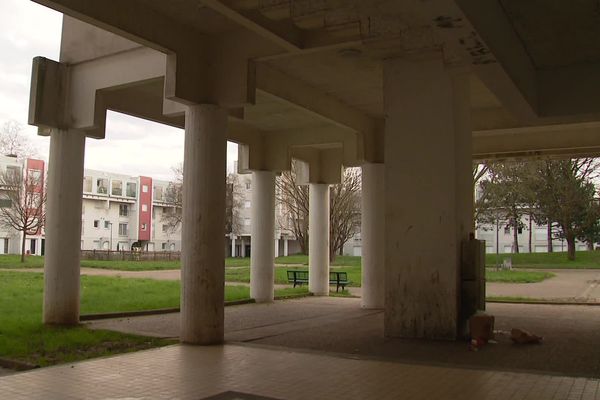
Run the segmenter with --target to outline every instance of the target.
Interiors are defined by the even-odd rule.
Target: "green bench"
[[[292,284],[294,288],[297,286],[302,286],[302,284],[308,284],[309,281],[308,276],[308,270],[288,270],[287,272],[288,282]],[[332,271],[329,275],[329,285],[336,285],[336,293],[339,292],[339,288],[342,288],[342,291],[346,289],[344,288],[351,283],[348,279],[347,272],[342,272]]]

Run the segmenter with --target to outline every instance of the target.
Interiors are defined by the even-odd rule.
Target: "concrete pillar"
[[[287,257],[288,255],[288,239],[286,238],[284,239],[283,252],[283,256]]]
[[[309,192],[309,291],[315,295],[321,295],[325,296],[329,294],[329,206],[329,185],[325,184],[310,183]]]
[[[274,256],[275,258],[279,257],[279,239],[274,239]]]
[[[232,235],[231,238],[231,257],[236,257],[235,253],[235,249],[236,241],[235,236]]]
[[[274,298],[274,259],[275,245],[274,241],[275,223],[274,209],[275,205],[275,173],[271,171],[252,171],[252,178],[253,186],[252,190],[251,229],[251,258],[250,297],[259,302],[271,302]]]
[[[384,182],[384,164],[367,163],[362,165],[362,202],[361,225],[362,259],[362,297],[361,304],[363,308],[379,309],[384,307],[385,293],[385,272],[384,261],[385,243],[384,239],[385,221]]]
[[[46,236],[44,274],[44,292],[43,321],[47,324],[74,325],[79,323],[80,258],[82,198],[82,191],[85,145],[85,136],[83,132],[72,130],[53,130],[51,134],[48,173],[45,232]]]
[[[244,258],[246,257],[246,253],[245,240],[242,236],[240,239],[241,253],[241,257]]]
[[[463,230],[466,216],[472,207],[472,201],[462,201],[467,180],[471,180],[470,127],[466,117],[468,106],[468,91],[464,85],[457,86],[445,66],[441,51],[409,58],[387,60],[384,64],[384,111],[386,116],[385,137],[385,274],[386,288],[384,328],[386,336],[417,338],[456,339],[459,323],[460,238],[457,232]],[[468,194],[473,190],[469,185]]]
[[[184,162],[182,244],[181,334],[180,338],[182,342],[196,344],[213,344],[222,343],[224,338],[224,255],[223,251],[225,236],[222,231],[225,224],[225,210],[224,206],[225,192],[227,114],[225,110],[213,105],[192,105],[186,110]]]

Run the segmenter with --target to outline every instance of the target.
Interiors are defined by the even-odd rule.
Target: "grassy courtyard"
[[[47,327],[41,323],[43,282],[42,273],[31,273],[0,271],[0,357],[16,360],[43,366],[166,345],[174,342],[166,340],[129,335],[106,331],[89,330],[82,326],[73,328]],[[124,279],[120,278],[81,276],[81,314],[88,314],[179,307],[180,282],[143,279]],[[242,286],[226,286],[226,301],[249,299],[249,288]],[[306,288],[277,290],[277,296],[306,293]]]
[[[511,258],[513,268],[544,269],[600,269],[600,251],[577,251],[575,261],[568,261],[566,252],[542,253],[530,253],[508,254],[486,254],[486,265],[490,267],[502,262],[506,258]]]

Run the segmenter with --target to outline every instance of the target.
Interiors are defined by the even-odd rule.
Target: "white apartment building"
[[[241,198],[237,202],[241,205],[238,211],[239,221],[239,232],[233,232],[228,235],[226,255],[230,257],[249,257],[251,249],[251,231],[252,183],[252,174],[236,174],[238,187],[234,192]],[[276,203],[275,212],[275,257],[284,256],[300,253],[300,247],[291,230],[287,228],[290,224],[285,219],[283,210],[281,204]],[[237,163],[234,169],[237,170]]]
[[[177,251],[181,250],[180,228],[175,232],[170,232],[166,223],[162,223],[162,217],[165,213],[176,212],[174,205],[166,201],[164,194],[170,182],[154,180],[149,177],[142,176],[136,177],[86,169],[84,173],[83,190],[82,229],[81,248],[87,250],[131,250],[134,246],[146,251]]]
[[[127,251],[137,247],[144,251],[181,251],[181,226],[173,231],[163,218],[165,214],[179,212],[172,202],[167,201],[167,192],[170,182],[158,180],[144,176],[133,176],[89,169],[85,169],[82,190],[82,215],[81,250],[100,250]],[[249,257],[251,244],[251,212],[252,176],[248,174],[237,174],[238,187],[235,193],[241,198],[236,201],[240,206],[237,212],[239,219],[239,231],[227,234],[226,255],[236,257]],[[299,245],[289,230],[285,229],[281,206],[276,206],[277,230],[274,238],[276,256],[300,253]],[[37,173],[45,177],[45,161],[31,159],[22,160],[9,156],[0,156],[0,171],[12,170],[16,173]],[[22,235],[12,229],[0,228],[0,254],[19,254]],[[43,255],[45,242],[44,231],[28,233],[25,248],[28,254]]]
[[[39,190],[44,191],[45,165],[43,160],[29,159],[20,160],[15,156],[0,155],[0,173],[11,173],[16,175],[27,176],[31,175],[39,179]],[[21,250],[22,237],[22,233],[0,224],[0,254],[20,254]],[[45,247],[45,241],[43,231],[37,231],[35,232],[28,232],[25,244],[25,252],[30,254],[43,255]],[[0,188],[0,203],[0,207],[4,207],[11,206],[11,200],[1,193],[5,189]]]

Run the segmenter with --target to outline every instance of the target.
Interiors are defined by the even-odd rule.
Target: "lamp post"
[[[113,231],[113,227],[112,229],[113,223],[109,221],[108,222],[108,223],[110,227],[110,249],[112,252],[112,243]]]

